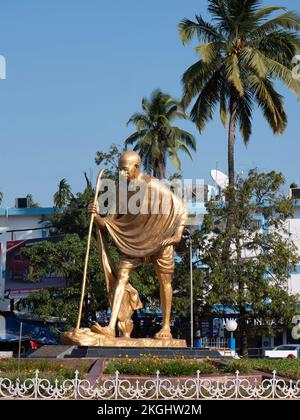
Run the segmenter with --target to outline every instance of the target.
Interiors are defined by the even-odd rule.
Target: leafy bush
[[[221,368],[222,373],[226,373],[235,374],[237,370],[238,371],[243,374],[247,374],[250,373],[251,369],[251,367],[247,360],[231,360],[233,361],[226,362],[226,364],[225,366]]]

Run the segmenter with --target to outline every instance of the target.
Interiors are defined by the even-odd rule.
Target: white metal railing
[[[228,346],[228,340],[225,338],[220,337],[212,338],[203,337],[201,340],[202,347],[212,347],[223,348],[227,348]]]
[[[234,377],[226,377],[222,382],[215,379],[200,378],[200,370],[195,377],[181,381],[177,378],[168,379],[161,377],[158,370],[155,377],[137,380],[122,379],[118,371],[112,378],[92,384],[86,379],[80,379],[77,370],[73,379],[67,379],[60,383],[57,379],[52,381],[40,377],[37,369],[34,377],[28,378],[22,382],[18,378],[14,381],[7,378],[0,378],[0,398],[11,399],[11,398],[42,399],[125,399],[131,400],[136,399],[223,399],[274,399],[278,398],[285,399],[300,399],[300,378],[297,382],[277,378],[275,370],[271,379],[265,379],[261,382],[241,377],[238,370]]]

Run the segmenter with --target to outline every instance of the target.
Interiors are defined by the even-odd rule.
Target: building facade
[[[34,291],[50,287],[61,287],[65,286],[65,281],[57,278],[45,278],[36,283],[29,282],[27,278],[29,262],[22,258],[20,251],[23,246],[30,246],[41,241],[54,239],[49,237],[49,229],[46,223],[41,222],[42,217],[52,215],[55,209],[51,208],[18,208],[0,209],[0,253],[1,259],[0,282],[0,310],[6,310],[10,306],[11,300],[19,299],[26,296]]]

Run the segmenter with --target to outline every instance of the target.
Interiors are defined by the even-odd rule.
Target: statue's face
[[[139,165],[137,165],[134,161],[126,160],[121,160],[119,164],[119,169],[122,177],[123,177],[130,181],[130,180],[136,179],[139,173]]]

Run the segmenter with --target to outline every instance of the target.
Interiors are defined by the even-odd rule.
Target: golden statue
[[[124,202],[118,201],[116,214],[111,214],[104,218],[99,215],[98,205],[94,202],[89,205],[88,210],[97,226],[97,238],[99,250],[104,270],[111,311],[109,325],[105,327],[95,324],[89,329],[76,330],[62,334],[62,342],[67,343],[98,345],[120,345],[120,339],[116,343],[115,333],[117,325],[124,339],[130,339],[132,328],[131,316],[134,310],[142,307],[138,293],[129,283],[130,272],[141,264],[153,263],[159,282],[163,324],[161,330],[155,334],[154,340],[144,339],[135,340],[138,344],[129,341],[127,345],[185,347],[185,340],[173,340],[170,329],[170,323],[172,299],[172,278],[174,270],[174,245],[180,242],[188,214],[184,202],[160,181],[153,177],[141,172],[141,158],[135,151],[126,151],[121,156],[119,162],[120,175],[125,181],[127,188]],[[120,261],[117,274],[111,263],[101,233],[105,229],[111,237],[120,252]],[[121,212],[120,208],[125,205],[126,212]],[[138,194],[135,188],[131,185],[138,186]]]

